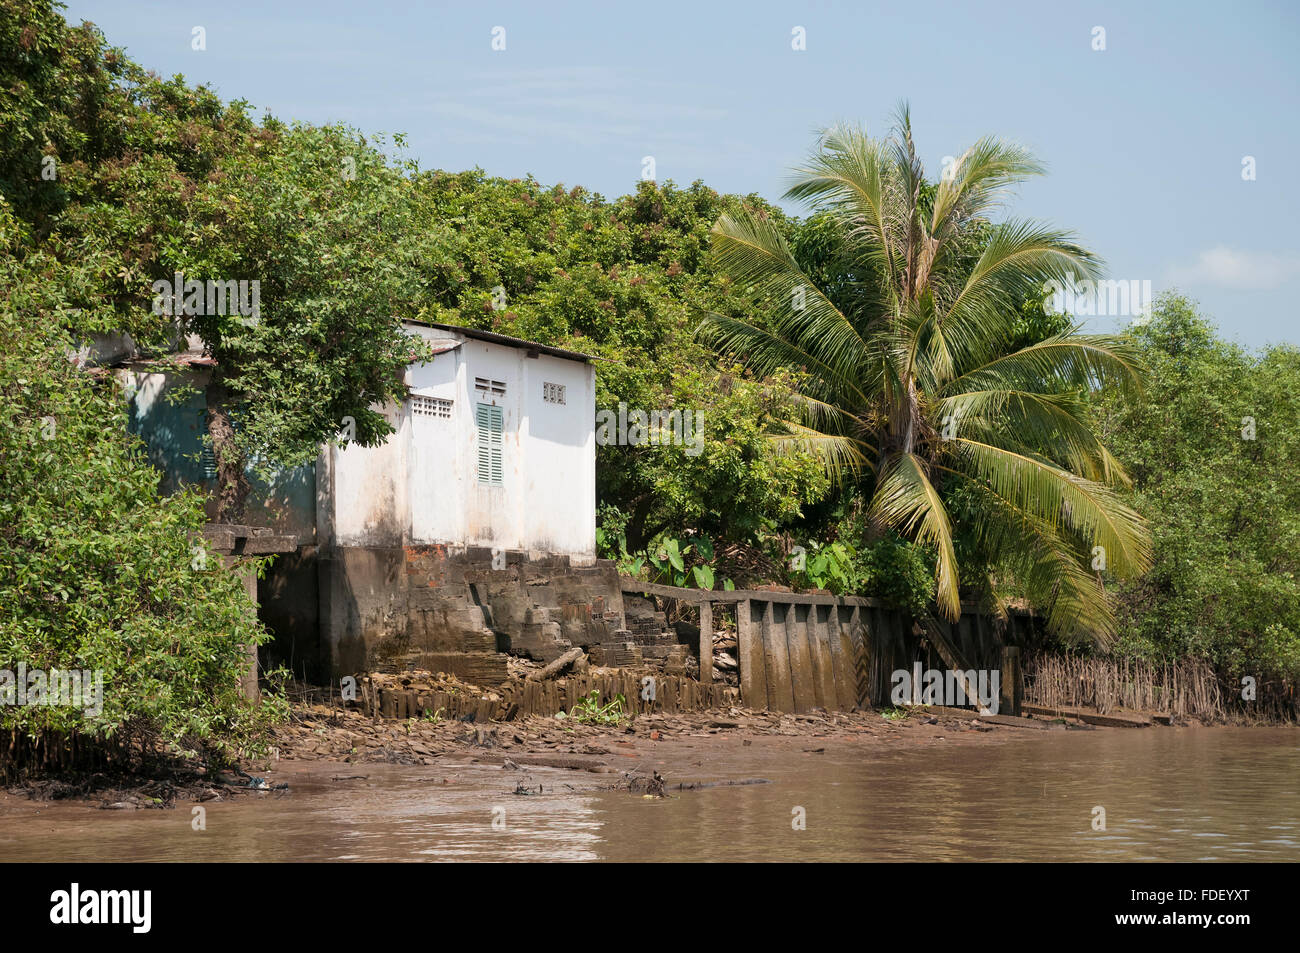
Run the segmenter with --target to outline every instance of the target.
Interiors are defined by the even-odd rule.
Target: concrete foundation
[[[343,547],[299,552],[291,572],[300,578],[306,564],[315,563],[319,608],[316,621],[301,612],[302,626],[291,623],[285,603],[290,587],[264,592],[264,618],[276,620],[277,652],[285,655],[284,639],[292,639],[297,668],[321,673],[323,681],[366,672],[396,672],[418,669],[446,672],[481,685],[495,685],[506,678],[506,658],[511,655],[548,663],[575,646],[585,649],[597,664],[647,664],[675,674],[686,670],[686,650],[651,603],[631,595],[627,608],[614,562],[600,560],[593,566],[572,566],[569,557],[508,551],[494,559],[491,548],[422,545],[399,547]],[[315,667],[302,662],[315,644],[318,658]]]

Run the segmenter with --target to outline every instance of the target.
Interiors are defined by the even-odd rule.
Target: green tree
[[[418,317],[420,262],[441,255],[439,225],[415,220],[406,170],[390,166],[383,154],[355,132],[341,127],[281,126],[267,120],[262,148],[241,149],[223,157],[190,203],[192,240],[177,244],[160,257],[159,266],[198,281],[258,280],[260,304],[254,318],[209,309],[181,318],[182,330],[198,334],[217,365],[206,390],[208,430],[216,458],[221,491],[219,519],[237,519],[248,491],[245,473],[248,458],[287,467],[315,459],[321,445],[344,432],[347,438],[366,446],[381,444],[393,428],[376,408],[406,398],[403,370],[426,351],[403,327],[403,317]]]
[[[1024,301],[1040,296],[1048,281],[1097,275],[1098,261],[1060,230],[1013,218],[992,226],[987,220],[1006,188],[1042,170],[1024,149],[987,137],[966,150],[937,185],[926,183],[905,107],[892,136],[878,141],[851,127],[831,130],[786,195],[813,203],[822,231],[822,285],[802,268],[785,236],[760,215],[722,216],[713,231],[718,266],[763,304],[761,322],[709,313],[700,326],[703,339],[762,374],[795,366],[808,374],[776,445],[818,454],[830,472],[861,484],[873,522],[934,549],[938,607],[950,619],[960,613],[958,537],[964,535],[975,552],[999,566],[1043,607],[1054,630],[1080,630],[1104,640],[1114,633],[1114,615],[1090,564],[1102,552],[1107,571],[1124,577],[1139,572],[1149,563],[1149,543],[1141,518],[1115,491],[1128,479],[1093,427],[1085,394],[1104,383],[1134,391],[1141,381],[1134,348],[1123,340],[1066,331],[1017,348]]]
[[[1293,476],[1300,461],[1300,350],[1286,345],[1268,347],[1255,355],[1223,340],[1185,297],[1173,293],[1157,300],[1149,322],[1130,330],[1151,369],[1149,390],[1141,402],[1120,401],[1112,395],[1098,404],[1099,424],[1133,477],[1132,503],[1149,517],[1155,561],[1147,573],[1118,589],[1122,652],[1168,661],[1189,657],[1207,659],[1228,677],[1300,679],[1300,486]]]
[[[149,353],[160,353],[187,335],[197,335],[215,364],[207,391],[207,424],[219,470],[218,520],[238,520],[248,491],[245,473],[250,460],[269,470],[306,461],[341,431],[364,445],[381,442],[392,429],[372,407],[405,396],[400,372],[422,349],[401,327],[419,306],[421,262],[443,257],[439,224],[416,221],[409,197],[412,164],[393,164],[379,148],[348,127],[286,126],[269,116],[255,123],[243,102],[224,104],[212,90],[149,74],[107,44],[93,25],[70,29],[51,3],[4,0],[0,4],[0,113],[6,121],[6,165],[0,187],[27,228],[26,238],[72,274],[70,307],[59,316],[79,340],[101,333],[127,332]],[[257,282],[257,315],[241,314],[183,286],[188,282]],[[183,287],[161,292],[155,285],[180,273]],[[54,159],[55,178],[43,178],[45,156]]]
[[[98,382],[69,359],[77,349],[58,318],[77,296],[77,276],[38,252],[17,261],[6,247],[21,229],[0,199],[0,334],[7,344],[0,354],[0,669],[87,670],[100,672],[103,692],[99,709],[61,705],[0,705],[0,727],[11,733],[0,749],[0,776],[30,769],[33,752],[53,766],[96,749],[97,741],[136,739],[153,746],[204,749],[226,757],[255,749],[262,728],[282,711],[282,696],[267,691],[260,709],[246,705],[238,683],[247,666],[245,647],[268,639],[240,582],[202,542],[203,500],[191,492],[160,499],[157,478],[138,440],[127,432],[125,403],[110,378]]]

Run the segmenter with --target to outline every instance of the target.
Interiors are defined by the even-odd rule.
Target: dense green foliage
[[[1086,395],[1104,384],[1134,391],[1140,384],[1140,367],[1130,343],[1026,322],[1026,309],[1050,282],[1098,272],[1094,257],[1057,229],[1013,218],[991,225],[986,217],[1008,187],[1042,170],[1023,148],[984,138],[958,157],[952,174],[936,185],[926,182],[905,109],[892,136],[878,141],[853,128],[829,131],[787,195],[813,203],[815,233],[797,248],[763,215],[723,216],[714,232],[718,265],[765,307],[760,322],[711,313],[702,328],[704,338],[764,375],[791,367],[806,370],[792,414],[778,433],[779,447],[818,454],[829,472],[861,493],[870,523],[923,545],[934,553],[937,607],[951,620],[959,615],[960,587],[970,568],[983,570],[985,593],[993,594],[995,577],[1005,577],[1042,607],[1054,631],[1081,631],[1103,640],[1115,634],[1115,618],[1089,563],[1101,552],[1110,572],[1134,576],[1148,565],[1148,540],[1140,517],[1115,492],[1127,479],[1094,428]]]
[[[165,334],[149,307],[147,275],[162,264],[150,225],[170,222],[201,169],[183,182],[176,165],[191,153],[173,135],[190,121],[178,115],[179,104],[210,117],[221,115],[215,98],[145,77],[90,29],[70,30],[48,4],[7,1],[0,8],[0,176],[0,452],[0,669],[91,670],[102,676],[102,705],[97,712],[67,704],[0,707],[0,724],[34,743],[74,735],[88,741],[125,736],[227,754],[257,746],[259,729],[281,709],[274,693],[255,711],[241,701],[237,681],[248,665],[244,647],[267,639],[241,583],[202,542],[203,500],[190,492],[159,498],[158,476],[127,429],[125,402],[110,378],[93,378],[72,361],[88,334],[126,329],[147,341]],[[138,83],[150,84],[153,106],[141,104]]]
[[[418,348],[402,331],[400,316],[418,307],[418,263],[438,256],[439,229],[414,220],[407,173],[354,131],[343,127],[286,126],[270,117],[254,123],[242,102],[225,104],[210,90],[156,77],[107,46],[94,28],[68,29],[58,12],[45,3],[7,0],[0,7],[0,112],[5,128],[4,194],[43,252],[74,273],[66,322],[74,335],[126,332],[144,346],[161,350],[180,335],[195,334],[216,362],[208,392],[208,425],[222,485],[221,516],[238,519],[247,492],[246,463],[293,465],[314,457],[320,445],[346,428],[350,438],[369,446],[392,431],[373,405],[404,397],[400,373]],[[183,310],[153,286],[180,274],[184,282],[258,282],[258,313],[250,317],[202,296],[182,299]]]
[[[1141,578],[1118,589],[1122,651],[1154,659],[1206,658],[1234,680],[1242,677],[1300,679],[1300,484],[1294,474],[1300,463],[1300,349],[1274,345],[1255,355],[1222,340],[1186,299],[1168,295],[1157,302],[1150,322],[1131,330],[1151,369],[1149,389],[1141,402],[1106,401],[1099,406],[1102,429],[1134,480],[1133,504],[1147,516],[1153,537],[1154,565]]]
[[[39,254],[20,262],[7,255],[0,260],[0,416],[0,669],[91,670],[102,675],[102,708],[92,712],[70,705],[0,706],[0,726],[34,738],[50,732],[89,739],[129,735],[223,753],[256,743],[257,729],[279,711],[275,695],[255,711],[240,699],[237,680],[248,663],[242,645],[260,643],[267,637],[240,583],[202,543],[203,500],[190,492],[160,499],[157,474],[126,427],[125,403],[113,387],[100,387],[68,358],[76,351],[57,316],[70,305],[63,271]],[[0,239],[12,238],[15,222],[0,203]]]

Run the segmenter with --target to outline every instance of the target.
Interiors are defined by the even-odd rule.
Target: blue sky
[[[1300,341],[1296,302],[1300,284],[1300,192],[1294,183],[1300,161],[1300,5],[1293,2],[997,3],[838,4],[750,1],[730,3],[461,3],[69,0],[65,14],[72,23],[89,18],[147,68],[210,84],[226,99],[244,98],[284,119],[347,122],[368,132],[404,132],[423,168],[483,168],[489,173],[586,187],[612,197],[634,189],[645,156],[654,156],[656,178],[781,199],[789,169],[808,153],[818,128],[850,120],[882,134],[898,101],[909,99],[918,142],[931,174],[982,134],[996,134],[1027,144],[1048,167],[1048,174],[1019,188],[1013,211],[1070,228],[1106,261],[1110,278],[1150,281],[1155,293],[1175,285],[1200,302],[1228,336],[1248,345]],[[206,30],[206,50],[191,49],[193,27]],[[492,50],[493,27],[505,27],[505,50]],[[806,50],[791,49],[795,26],[805,28]],[[1241,177],[1245,156],[1255,157],[1255,180]],[[1105,29],[1105,50],[1093,50],[1095,26]],[[1091,327],[1112,329],[1117,319],[1096,318]]]

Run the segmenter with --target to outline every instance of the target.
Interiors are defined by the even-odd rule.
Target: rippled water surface
[[[111,812],[70,805],[11,804],[0,818],[0,854],[7,860],[618,860],[1059,860],[1300,861],[1300,732],[1292,729],[1155,729],[1082,732],[1043,732],[997,744],[866,751],[830,745],[819,755],[800,748],[730,745],[691,764],[697,779],[767,778],[773,783],[688,790],[663,801],[601,788],[611,776],[552,769],[529,769],[527,779],[542,794],[513,795],[519,776],[494,765],[446,764],[430,767],[314,765],[289,774],[293,793],[207,805],[206,831],[193,831],[189,804],[167,811]],[[1105,808],[1106,830],[1093,830],[1095,807]],[[333,777],[365,773],[366,780],[333,781]],[[792,829],[801,808],[807,829]]]

